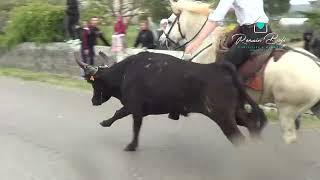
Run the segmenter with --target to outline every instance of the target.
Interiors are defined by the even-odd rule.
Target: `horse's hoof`
[[[100,122],[100,125],[103,127],[110,127],[112,124],[113,123],[107,120],[104,121]]]
[[[286,144],[292,144],[297,142],[297,138],[296,135],[291,135],[293,136],[284,136],[283,139]]]
[[[130,144],[128,144],[124,150],[127,151],[136,151],[136,145]]]
[[[179,114],[171,113],[169,113],[168,118],[169,118],[173,120],[179,120]]]

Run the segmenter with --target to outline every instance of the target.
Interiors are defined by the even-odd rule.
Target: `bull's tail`
[[[247,102],[251,107],[252,109],[251,111],[254,118],[258,120],[260,130],[262,130],[265,126],[267,123],[267,119],[265,114],[261,108],[259,106],[247,93],[243,83],[238,74],[234,66],[229,62],[224,62],[220,64],[227,69],[230,73],[232,76],[233,81],[234,83],[238,89],[241,98],[243,103]]]

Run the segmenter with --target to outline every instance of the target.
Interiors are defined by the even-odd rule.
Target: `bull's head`
[[[80,57],[79,53],[75,52],[74,54],[77,64],[84,70],[85,76],[84,76],[88,83],[92,84],[93,92],[92,103],[95,107],[96,106],[100,105],[109,100],[112,95],[111,88],[108,84],[108,81],[105,79],[108,68],[108,66],[104,67],[101,66],[97,67],[89,65],[81,61],[80,60],[79,55]],[[105,55],[104,60],[108,57],[104,54]]]

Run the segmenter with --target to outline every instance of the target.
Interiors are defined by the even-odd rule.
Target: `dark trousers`
[[[65,20],[66,36],[71,38],[74,39],[78,39],[79,37],[79,36],[76,29],[76,25],[77,25],[79,20],[79,16],[67,16],[66,15]]]
[[[95,63],[95,52],[94,47],[90,48],[89,49],[89,54],[87,55],[85,55],[84,50],[82,47],[81,50],[82,61],[90,65],[94,65]]]
[[[259,43],[253,42],[255,43],[247,42],[249,43],[239,42],[238,44],[236,39],[235,42],[231,47],[228,52],[225,53],[222,60],[224,60],[228,61],[232,63],[236,66],[237,69],[252,56],[252,54],[258,50],[262,50],[260,49],[265,48],[268,46],[263,42]],[[262,39],[267,35],[272,32],[269,26],[267,27],[267,31],[264,33],[258,33],[254,32],[254,25],[243,25],[245,26],[240,26],[240,31],[236,33],[242,34],[238,36],[239,35],[237,35],[233,37],[237,39],[240,38],[244,38],[252,40],[258,39]]]

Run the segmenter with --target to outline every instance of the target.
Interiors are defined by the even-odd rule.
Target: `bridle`
[[[177,23],[179,32],[182,39],[185,39],[185,34],[184,36],[181,29],[180,20],[180,14],[176,15],[177,17],[175,19],[172,23],[170,28],[168,32],[168,33],[163,32],[168,40],[175,45],[179,47],[174,48],[174,50],[176,50],[181,48],[185,46],[195,39],[197,37],[204,27],[208,20],[208,17],[202,26],[196,34],[188,41],[181,45],[180,46],[178,42],[176,42],[170,38],[170,34],[175,24],[176,23]],[[210,44],[205,47],[205,48],[200,51],[194,56],[190,59],[188,60],[190,61],[192,60],[213,44],[211,42]],[[183,53],[183,55],[182,58],[184,55]]]
[[[179,48],[175,48],[175,50],[180,48],[182,47],[178,45],[180,44],[177,42],[176,42],[170,38],[170,34],[175,24],[176,23],[177,23],[179,32],[182,39],[186,38],[185,37],[185,34],[184,36],[181,29],[180,20],[180,14],[178,14],[174,21],[173,21],[169,30],[168,33],[166,33],[164,32],[165,35],[168,40],[172,43],[177,46],[179,46]]]

